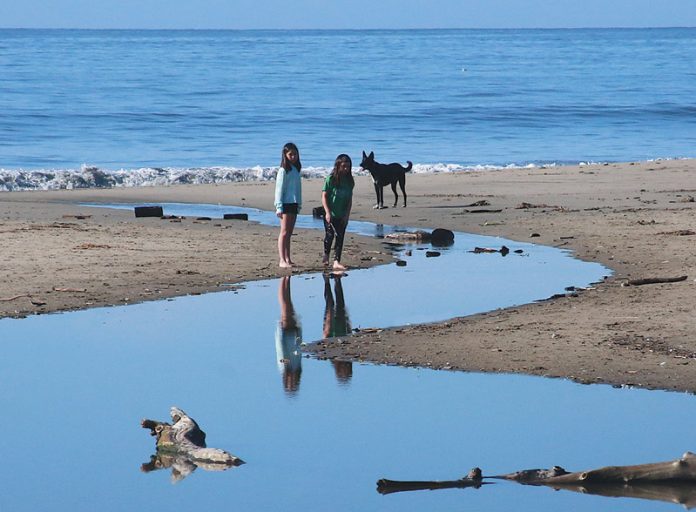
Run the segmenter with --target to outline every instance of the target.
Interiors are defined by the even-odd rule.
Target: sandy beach
[[[585,383],[602,383],[696,392],[696,345],[693,306],[696,272],[694,211],[696,191],[696,160],[674,160],[634,163],[413,175],[407,177],[408,207],[373,210],[374,192],[369,177],[357,177],[352,218],[429,229],[438,227],[566,248],[583,260],[603,263],[614,275],[590,289],[551,300],[433,324],[360,332],[339,344],[324,341],[306,348],[321,357],[454,370],[519,373],[568,378]],[[3,272],[0,291],[0,318],[130,303],[226,289],[238,282],[276,277],[285,273],[277,267],[277,229],[243,221],[135,218],[132,212],[78,207],[77,202],[181,202],[230,204],[271,209],[273,182],[202,186],[2,193],[0,197],[0,228],[3,238]],[[392,258],[380,240],[348,235],[343,261],[351,268],[392,262]],[[321,232],[297,230],[293,240],[297,274],[321,269]],[[305,214],[320,203],[321,179],[304,180]],[[688,277],[680,282],[625,286],[634,279]],[[391,201],[391,191],[385,190],[385,199]]]

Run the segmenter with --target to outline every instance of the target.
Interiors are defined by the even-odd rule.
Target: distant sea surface
[[[501,30],[280,31],[0,30],[0,190],[110,186],[272,179],[285,141],[297,142],[308,175],[325,175],[338,152],[350,153],[357,171],[361,150],[374,151],[378,161],[414,161],[414,172],[447,172],[451,170],[696,157],[696,29]]]

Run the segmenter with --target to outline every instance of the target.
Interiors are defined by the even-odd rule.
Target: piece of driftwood
[[[11,297],[5,298],[0,298],[0,302],[10,302],[16,300],[20,298],[31,298],[31,294],[19,294],[21,295],[16,295]]]
[[[482,480],[482,476],[480,468],[473,468],[466,476],[460,479],[448,481],[398,481],[386,479],[381,479],[377,481],[377,491],[384,495],[399,492],[422,490],[430,490],[473,487],[478,488],[485,484]]]
[[[226,220],[248,220],[248,214],[246,213],[226,213],[228,214],[223,214],[223,219]]]
[[[448,246],[454,244],[454,234],[451,230],[440,228],[435,228],[432,232],[428,232],[421,230],[410,232],[403,232],[391,233],[384,236],[387,241],[401,243],[430,243],[434,246]]]
[[[565,469],[559,466],[554,466],[549,469],[531,469],[523,470],[508,474],[486,477],[486,478],[510,480],[522,483],[527,483],[532,484],[541,481],[546,481],[551,478],[569,474]]]
[[[696,454],[687,451],[677,460],[663,462],[626,466],[610,466],[588,471],[570,472],[559,466],[555,466],[549,469],[532,469],[496,476],[482,476],[478,468],[472,469],[468,476],[460,480],[403,482],[382,479],[377,482],[378,490],[381,494],[404,491],[465,487],[479,488],[481,485],[474,485],[477,473],[480,484],[485,479],[497,479],[513,481],[524,485],[547,486],[557,490],[565,490],[611,497],[627,497],[662,501],[681,504],[689,508],[696,507]]]
[[[680,230],[665,232],[661,232],[657,234],[664,235],[688,236],[695,235],[696,235],[696,231],[689,229],[685,229],[684,230]]]
[[[429,242],[431,239],[431,234],[425,231],[420,230],[413,232],[402,232],[386,234],[384,238],[391,241],[419,243],[417,242]]]
[[[147,217],[163,217],[163,206],[135,206],[134,209],[134,213],[136,218]]]
[[[685,276],[672,277],[658,278],[660,277],[652,278],[646,278],[642,279],[630,280],[624,283],[623,282],[623,286],[637,286],[650,284],[671,283],[685,281],[688,276],[684,275]]]
[[[503,255],[503,256],[507,255],[510,251],[507,246],[503,245],[500,249],[487,248],[483,247],[475,247],[471,252],[476,254],[485,253],[499,253]]]
[[[689,508],[696,506],[696,455],[687,451],[679,459],[672,461],[626,466],[610,466],[587,471],[569,473],[557,466],[549,470],[533,470],[505,475],[501,478],[514,480],[527,485],[543,485],[559,490],[563,489],[581,493],[615,497],[629,497],[663,501],[682,504]],[[526,478],[515,478],[521,474],[526,474]]]
[[[170,412],[173,424],[146,419],[141,420],[141,426],[150,430],[150,434],[156,437],[156,454],[151,457],[151,461],[142,466],[143,472],[172,467],[172,476],[176,480],[176,475],[182,475],[180,479],[191,473],[197,466],[207,470],[215,470],[219,471],[244,464],[243,460],[223,450],[215,448],[208,448],[205,441],[206,435],[200,428],[197,423],[182,410],[176,407],[171,407]]]
[[[564,212],[565,208],[560,206],[555,205],[541,204],[534,204],[526,202],[523,202],[514,207],[517,209],[529,209],[546,208],[555,210]]]
[[[696,455],[690,452],[685,452],[680,459],[672,461],[626,466],[609,466],[594,470],[553,475],[537,479],[544,481],[542,483],[576,483],[599,482],[626,482],[647,481],[651,482],[678,481],[688,481],[696,485]]]
[[[62,215],[62,218],[73,218],[78,220],[82,220],[91,218],[92,216],[93,215],[77,214],[66,214]]]

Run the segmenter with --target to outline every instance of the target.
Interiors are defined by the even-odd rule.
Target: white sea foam
[[[275,179],[278,167],[266,167],[258,166],[247,168],[223,167],[188,168],[167,167],[161,168],[143,168],[112,170],[102,169],[84,164],[80,169],[44,169],[40,170],[0,169],[0,191],[49,190],[91,188],[107,188],[161,186],[184,184],[214,184],[236,182],[269,181]],[[413,164],[412,172],[417,174],[459,172],[478,170],[498,170],[508,168],[533,168],[538,166],[534,164],[517,165],[511,164],[503,166],[485,165],[466,166],[448,163]],[[302,173],[305,178],[326,177],[332,170],[326,167],[304,167]],[[352,170],[355,175],[368,175],[367,171],[357,167]],[[556,164],[545,164],[545,168]]]

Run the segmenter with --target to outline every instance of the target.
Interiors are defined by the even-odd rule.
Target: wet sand
[[[438,323],[358,333],[342,344],[322,343],[306,347],[323,357],[454,370],[521,373],[568,378],[581,382],[696,391],[696,322],[694,318],[696,225],[694,219],[696,188],[696,160],[683,160],[407,176],[408,207],[373,210],[374,191],[369,177],[357,177],[352,219],[426,228],[445,228],[561,247],[588,261],[597,261],[614,270],[612,277],[588,290],[548,301]],[[73,204],[80,201],[163,203],[168,202],[220,203],[271,209],[274,183],[239,183],[230,185],[13,193],[0,193],[0,228],[3,238],[3,275],[0,279],[0,316],[16,316],[127,303],[226,289],[240,281],[277,277],[287,272],[277,268],[277,229],[243,221],[135,219],[132,212],[85,208]],[[344,259],[347,266],[365,266],[392,261],[380,240],[348,235]],[[299,230],[293,238],[294,256],[300,266],[294,273],[320,270],[322,232]],[[305,214],[319,204],[321,180],[304,181]],[[686,280],[674,283],[625,286],[632,279],[688,276]],[[384,199],[391,204],[392,194],[387,188]]]

